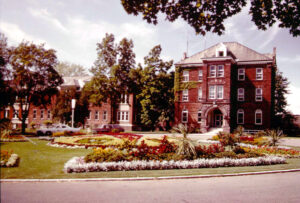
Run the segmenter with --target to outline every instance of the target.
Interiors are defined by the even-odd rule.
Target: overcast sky
[[[288,96],[289,108],[294,114],[300,114],[300,37],[296,38],[289,34],[288,30],[279,28],[276,25],[266,31],[258,30],[248,14],[249,7],[245,8],[241,13],[225,21],[226,29],[226,33],[221,36],[214,34],[208,34],[204,37],[199,35],[195,35],[193,29],[180,19],[173,23],[165,21],[163,15],[160,16],[158,25],[147,24],[140,16],[128,15],[123,8],[119,0],[0,0],[0,32],[4,33],[8,39],[9,45],[17,45],[23,40],[32,41],[35,43],[45,43],[47,48],[51,48],[55,49],[59,60],[83,65],[87,69],[91,67],[96,58],[96,43],[100,42],[106,33],[114,33],[117,42],[126,37],[133,40],[136,57],[136,62],[143,62],[143,57],[147,55],[150,49],[159,44],[163,48],[162,55],[163,59],[170,60],[179,61],[186,50],[190,56],[191,55],[220,42],[236,41],[260,53],[272,53],[273,47],[277,47],[277,64],[279,69],[290,82],[290,90],[291,94]]]

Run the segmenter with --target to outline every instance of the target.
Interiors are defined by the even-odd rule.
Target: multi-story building
[[[85,127],[90,128],[94,128],[102,126],[100,125],[111,123],[109,122],[117,123],[122,126],[126,130],[132,130],[134,121],[133,104],[134,99],[132,94],[122,96],[121,102],[116,109],[112,109],[109,102],[101,104],[101,106],[90,104],[89,107],[89,115],[84,123]],[[44,124],[46,120],[53,120],[52,112],[54,108],[57,98],[58,97],[54,96],[50,105],[46,106],[47,107],[41,106],[37,107],[32,105],[29,111],[28,117],[26,120],[26,125],[29,126],[33,122],[37,128]],[[64,82],[59,88],[62,93],[69,90],[74,90],[79,94],[85,83],[91,80],[91,76],[84,76],[82,77],[63,77]],[[12,122],[13,128],[21,128],[21,122],[18,117],[18,115],[21,117],[18,102],[14,106],[15,113],[12,108],[8,107],[2,112],[0,112],[0,118],[9,118]],[[112,114],[114,115],[112,118]]]
[[[175,123],[186,123],[200,129],[202,132],[206,132],[213,127],[222,127],[224,131],[229,132],[233,130],[239,125],[249,130],[257,130],[271,128],[271,119],[273,115],[274,98],[274,81],[276,66],[276,49],[270,54],[261,54],[251,49],[236,42],[223,42],[215,45],[189,57],[184,56],[184,58],[176,64],[177,78],[175,86],[176,91],[175,108]]]

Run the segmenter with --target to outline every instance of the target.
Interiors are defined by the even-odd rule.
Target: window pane
[[[183,71],[183,81],[189,81],[189,71]]]
[[[215,99],[215,87],[217,86],[209,86],[209,99]]]
[[[217,86],[217,99],[223,99],[223,86]]]
[[[224,77],[224,66],[223,65],[219,65],[218,68],[217,78],[218,77]]]
[[[201,70],[199,70],[198,76],[198,80],[201,81],[202,81],[203,77],[203,71]]]
[[[200,111],[198,111],[198,122],[202,122],[201,121],[202,112]]]
[[[201,100],[202,98],[202,88],[199,88],[198,91],[198,100]]]
[[[216,66],[212,65],[214,66],[210,66],[210,77],[216,77]]]

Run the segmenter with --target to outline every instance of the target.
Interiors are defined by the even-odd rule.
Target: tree
[[[14,97],[13,96],[12,88],[9,86],[9,82],[7,76],[11,75],[10,74],[10,71],[8,67],[9,57],[9,52],[10,52],[9,48],[7,44],[7,39],[3,33],[0,33],[0,99],[0,110],[4,109],[7,106],[12,102]]]
[[[158,1],[154,0],[122,0],[121,2],[126,12],[135,15],[142,14],[144,20],[145,20],[149,23],[157,24],[157,18],[160,12],[166,14],[166,20],[173,22],[180,17],[195,29],[196,33],[199,33],[203,35],[210,31],[219,35],[224,34],[225,29],[224,25],[224,21],[228,18],[242,11],[242,8],[246,6],[248,0],[221,0],[217,1],[199,0],[192,0],[188,1],[182,0],[162,0]],[[281,0],[252,0],[249,13],[252,17],[252,20],[259,29],[265,30],[273,25],[277,21],[279,21],[279,27],[288,28],[291,34],[295,37],[300,35],[300,0],[294,0],[285,1]]]
[[[59,62],[55,68],[55,69],[61,76],[65,77],[82,76],[87,76],[88,74],[86,72],[85,68],[83,66],[76,64],[74,64],[66,62]]]
[[[12,49],[10,53],[10,57],[9,64],[11,67],[10,81],[10,85],[12,88],[16,97],[15,104],[18,104],[19,108],[20,114],[21,115],[17,114],[22,123],[22,133],[24,133],[26,125],[25,123],[28,116],[29,110],[32,105],[37,106],[45,106],[51,103],[51,97],[57,93],[57,86],[63,83],[61,76],[56,72],[54,68],[57,64],[57,59],[55,54],[55,50],[51,49],[45,49],[44,44],[36,45],[32,43],[26,42],[21,42],[18,47]],[[15,112],[15,105],[11,105]]]
[[[93,66],[90,71],[94,74],[93,79],[86,86],[84,90],[89,96],[89,101],[97,105],[101,106],[101,102],[102,103],[110,102],[111,110],[111,124],[115,120],[114,116],[115,114],[114,112],[117,106],[120,101],[122,95],[131,93],[130,89],[132,82],[129,76],[130,70],[134,68],[135,62],[135,55],[133,52],[133,41],[125,38],[121,40],[120,44],[115,44],[115,39],[113,34],[107,34],[102,40],[102,42],[97,44],[97,58]]]
[[[140,119],[142,124],[147,126],[152,129],[158,126],[159,122],[164,122],[168,125],[172,119],[174,114],[173,110],[174,108],[174,95],[173,91],[174,81],[174,74],[168,72],[172,65],[173,61],[164,62],[160,57],[161,51],[160,45],[154,47],[144,59],[145,67],[140,72],[141,75],[139,83],[141,85],[139,94],[137,92],[137,99],[141,106],[140,115]]]
[[[287,78],[282,75],[282,72],[280,72],[277,70],[276,69],[275,78],[275,99],[274,97],[275,105],[274,109],[275,111],[275,115],[281,114],[285,114],[287,113],[286,109],[287,103],[286,94],[288,94],[289,93],[288,88],[289,83]]]

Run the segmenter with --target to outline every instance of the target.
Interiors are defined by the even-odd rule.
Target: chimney
[[[276,56],[276,47],[273,47],[273,56]]]
[[[187,57],[187,53],[185,52],[184,51],[182,60],[185,60]]]

